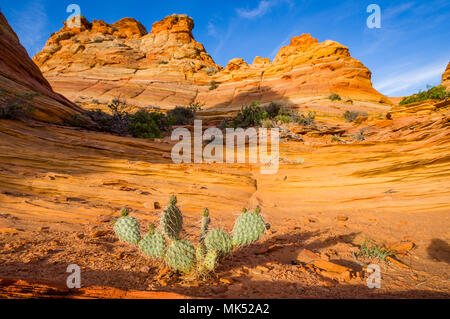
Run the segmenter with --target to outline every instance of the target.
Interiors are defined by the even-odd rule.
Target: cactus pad
[[[114,230],[120,240],[121,240],[134,245],[137,245],[141,238],[140,233],[140,229],[138,220],[132,216],[128,216],[128,209],[124,208],[121,213],[122,215],[114,224]]]
[[[156,258],[163,258],[167,247],[166,245],[166,241],[162,233],[155,229],[154,225],[150,225],[150,230],[142,239],[139,243],[139,247],[144,254],[149,257]]]
[[[186,240],[182,239],[181,240],[173,241],[169,246],[165,256],[165,260],[168,265],[172,268],[181,272],[188,273],[192,271],[195,264],[196,253],[194,245],[190,242]]]
[[[170,204],[164,211],[162,215],[160,223],[161,223],[161,228],[163,232],[169,239],[174,240],[178,240],[180,235],[181,230],[183,225],[183,219],[182,214],[179,208],[175,205],[177,201],[175,196],[172,196],[170,200]]]
[[[237,219],[234,226],[232,237],[232,242],[234,246],[242,246],[256,241],[260,239],[266,230],[266,225],[262,217],[259,213],[259,207],[254,212],[248,211],[243,212]]]
[[[209,231],[205,239],[205,245],[208,252],[213,250],[217,250],[221,259],[226,256],[233,250],[232,240],[231,236],[223,230],[219,229],[214,229]]]

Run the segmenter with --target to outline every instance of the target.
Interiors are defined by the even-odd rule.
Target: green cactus
[[[202,264],[204,270],[208,271],[206,272],[211,272],[215,269],[220,255],[219,251],[215,250],[210,250],[212,251],[208,251],[207,255],[206,255],[204,260]]]
[[[166,241],[162,233],[157,230],[155,230],[155,226],[152,224],[150,224],[149,231],[141,240],[139,243],[139,247],[144,254],[149,257],[156,258],[163,258],[167,247],[166,245]]]
[[[232,242],[234,246],[242,246],[256,241],[260,239],[266,230],[266,224],[261,216],[259,206],[253,212],[245,210],[237,219],[234,226],[232,237]]]
[[[214,229],[209,231],[204,241],[206,248],[208,252],[210,251],[217,250],[220,258],[226,257],[233,249],[232,238],[228,233],[223,230],[219,229]]]
[[[178,240],[180,235],[181,230],[183,225],[183,219],[182,214],[178,207],[176,206],[177,200],[176,196],[171,196],[168,207],[164,211],[162,215],[160,223],[161,223],[161,228],[163,232],[169,239],[174,240]]]
[[[194,245],[190,242],[183,239],[182,239],[171,242],[168,248],[165,256],[165,260],[168,265],[172,268],[181,272],[188,273],[192,271],[195,264],[196,258],[196,254]]]
[[[196,249],[196,258],[197,262],[202,262],[204,259],[207,253],[207,251],[205,245],[203,243],[199,243]]]
[[[208,231],[209,224],[210,222],[209,211],[206,207],[203,211],[202,223],[201,227],[201,231],[200,242],[203,242],[205,238]]]
[[[137,245],[141,238],[140,233],[139,221],[135,218],[131,216],[128,216],[130,210],[126,207],[121,210],[121,217],[115,221],[114,226],[114,230],[120,240],[121,240],[134,245]]]

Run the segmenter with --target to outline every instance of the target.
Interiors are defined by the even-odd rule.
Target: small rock
[[[389,247],[390,250],[399,251],[406,250],[410,250],[414,248],[414,243],[412,242],[402,242],[394,244]]]
[[[168,285],[168,280],[164,278],[159,278],[161,279],[157,279],[157,281],[160,286],[164,287]]]
[[[109,232],[108,230],[96,230],[94,231],[89,235],[93,238],[97,238],[105,236],[110,233]]]
[[[314,266],[323,270],[331,272],[339,273],[343,273],[347,271],[351,271],[351,269],[347,267],[336,264],[333,263],[328,261],[322,260],[315,260],[313,263]]]
[[[339,221],[344,222],[348,220],[348,217],[347,216],[339,215],[335,217],[337,218],[336,219]]]
[[[298,253],[297,260],[306,262],[307,263],[321,258],[319,255],[307,249],[303,249],[299,254]]]
[[[216,294],[220,294],[224,293],[228,290],[227,286],[214,286],[210,288],[213,293]]]
[[[85,238],[85,235],[82,233],[76,233],[75,236],[77,239],[81,239]]]
[[[97,219],[98,222],[110,222],[112,220],[113,216],[111,215],[98,215],[96,219]]]
[[[261,272],[266,273],[270,271],[270,270],[269,268],[264,266],[259,265],[255,267],[257,268],[256,269],[260,270]]]
[[[0,228],[0,233],[8,234],[10,235],[14,235],[18,234],[18,230],[17,229],[9,228]]]
[[[266,248],[265,247],[257,251],[255,254],[260,255],[258,254],[263,254],[267,253],[272,252],[281,248],[283,248],[283,246],[278,244],[274,244]]]
[[[118,260],[122,260],[124,257],[125,256],[124,252],[119,252],[116,256],[116,257]]]
[[[222,283],[226,284],[230,284],[233,282],[231,280],[224,278],[220,278],[219,282],[220,281]]]
[[[128,264],[123,266],[123,270],[131,270],[131,265]]]
[[[305,224],[313,223],[316,221],[310,218],[304,217],[303,217],[299,219],[301,220],[300,221]]]
[[[161,209],[161,206],[159,202],[154,202],[154,209]]]
[[[42,226],[44,227],[40,227],[39,231],[42,232],[47,232],[51,229],[50,228],[49,226]]]

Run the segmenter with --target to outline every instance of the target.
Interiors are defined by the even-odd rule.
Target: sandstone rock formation
[[[78,120],[87,121],[87,119],[83,117],[81,109],[61,95],[54,92],[48,82],[43,76],[36,64],[30,59],[25,49],[20,43],[16,34],[9,25],[4,15],[0,11],[0,106],[3,108],[28,108],[28,112],[27,116],[33,119],[43,121],[59,123],[70,121],[76,116]]]
[[[449,89],[450,89],[450,61],[449,64],[447,66],[445,71],[442,76],[442,85]]]
[[[137,20],[126,18],[110,25],[101,20],[90,23],[83,17],[80,29],[68,29],[66,25],[49,39],[45,48],[33,58],[54,88],[72,100],[84,102],[95,100],[104,103],[121,94],[131,105],[144,106],[154,105],[164,108],[172,108],[176,105],[185,105],[195,101],[204,103],[208,112],[222,114],[238,109],[244,104],[257,100],[261,102],[282,101],[292,105],[320,110],[331,103],[326,97],[335,92],[355,107],[370,109],[386,110],[390,102],[372,87],[370,71],[359,61],[351,57],[348,48],[333,41],[319,42],[308,34],[292,38],[290,45],[282,48],[273,62],[266,58],[256,57],[252,65],[239,58],[232,59],[224,69],[216,64],[201,44],[195,41],[192,32],[195,23],[189,16],[174,14],[154,23],[149,34]],[[215,89],[209,84],[213,81],[219,86]]]

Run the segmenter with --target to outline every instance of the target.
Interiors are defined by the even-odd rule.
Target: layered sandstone
[[[83,102],[95,100],[105,104],[118,95],[127,99],[128,103],[139,106],[155,105],[164,108],[172,108],[176,105],[186,105],[192,102],[204,103],[207,111],[212,114],[223,114],[238,109],[244,104],[257,100],[261,102],[282,101],[295,106],[329,110],[330,101],[326,97],[335,92],[355,107],[371,110],[386,110],[390,102],[372,87],[370,71],[359,61],[351,57],[348,48],[334,41],[319,42],[308,34],[293,38],[289,46],[283,47],[272,63],[268,58],[256,57],[251,65],[239,58],[231,60],[225,68],[216,64],[203,46],[195,40],[192,33],[194,21],[186,15],[171,15],[153,24],[151,32],[147,33],[144,27],[134,19],[126,18],[110,25],[101,20],[90,22],[83,18],[81,28],[69,30],[66,25],[51,37],[44,48],[34,59],[54,88],[72,100]],[[210,89],[212,80],[219,86],[215,89]],[[338,102],[335,109],[345,108]]]
[[[449,64],[447,66],[445,71],[442,76],[442,85],[449,89],[450,89],[450,61]]]
[[[29,110],[27,117],[37,120],[43,121],[60,123],[70,121],[76,116],[78,120],[87,121],[87,119],[83,117],[81,109],[61,95],[53,91],[50,85],[34,62],[30,59],[25,49],[21,44],[16,34],[9,25],[4,15],[0,12],[0,106],[4,108],[12,107],[17,108],[23,107]]]

